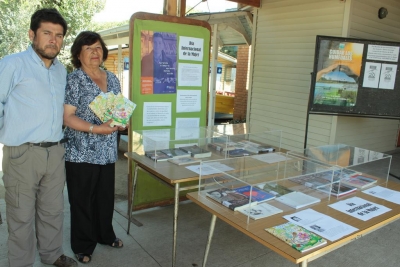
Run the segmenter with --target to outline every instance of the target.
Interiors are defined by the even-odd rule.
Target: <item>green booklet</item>
[[[291,190],[283,186],[273,182],[269,182],[271,183],[260,184],[258,187],[269,193],[273,194],[277,197],[293,192],[293,190]]]
[[[327,242],[325,239],[302,227],[297,225],[289,222],[283,224],[269,228],[266,228],[265,230],[283,241],[288,244],[293,248],[300,252],[305,252],[312,249],[319,247],[326,244]]]

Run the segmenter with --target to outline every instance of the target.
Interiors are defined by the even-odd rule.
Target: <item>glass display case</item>
[[[334,167],[334,177],[335,187],[346,187],[355,188],[358,190],[362,190],[377,185],[384,185],[388,180],[392,156],[384,153],[357,147],[350,146],[345,144],[334,144],[308,148],[300,151],[288,151],[286,155],[300,157],[329,166]]]
[[[280,213],[308,207],[321,202],[330,200],[334,174],[332,167],[302,157],[298,157],[279,152],[248,156],[204,161],[200,163],[199,196],[208,199],[211,205],[218,208],[222,212],[229,212],[234,214],[235,219],[249,224],[254,223],[259,219],[263,219]]]
[[[227,136],[228,136],[227,151],[227,157],[238,157],[259,154],[274,152],[281,152],[281,146],[282,130],[271,130],[266,128],[262,131],[256,132],[248,132],[244,124],[231,124],[229,125],[222,125],[214,126],[214,130]]]
[[[228,141],[227,137],[220,133],[208,130],[209,129],[201,127],[199,128],[171,128],[148,130],[132,131],[132,151],[149,159],[156,165],[162,162],[174,163],[180,165],[194,163],[207,159],[207,160],[214,159],[225,158],[225,148]],[[222,148],[218,150],[212,149],[210,148],[214,147],[210,144],[217,144]]]

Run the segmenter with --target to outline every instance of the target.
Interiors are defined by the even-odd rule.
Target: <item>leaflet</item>
[[[303,227],[331,241],[335,241],[358,230],[358,229],[350,225],[344,223],[324,214],[318,212],[312,209],[307,209],[291,214],[283,216],[286,220]]]
[[[376,186],[369,189],[367,189],[363,191],[362,192],[372,196],[386,200],[400,205],[400,192],[398,191],[393,190],[380,186]]]

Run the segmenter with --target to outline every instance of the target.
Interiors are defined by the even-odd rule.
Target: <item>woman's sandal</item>
[[[122,240],[121,240],[118,238],[116,238],[113,243],[112,242],[109,246],[113,247],[114,248],[121,248],[123,247],[123,243]]]
[[[79,253],[74,255],[76,256],[76,257],[79,262],[84,263],[85,263],[85,264],[90,262],[91,260],[91,255],[83,253]]]

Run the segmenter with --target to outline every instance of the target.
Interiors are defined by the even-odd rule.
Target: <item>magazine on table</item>
[[[298,225],[289,222],[283,224],[268,228],[264,229],[268,232],[275,236],[289,245],[293,248],[300,252],[305,252],[319,247],[327,244],[327,240],[304,228]]]
[[[235,211],[238,208],[244,206],[249,206],[250,204],[254,205],[257,203],[253,202],[250,202],[250,200],[248,196],[239,193],[231,189],[225,188],[218,188],[220,189],[211,190],[207,192],[206,193],[207,196],[223,205],[228,208]]]
[[[275,198],[275,195],[264,191],[254,186],[252,186],[248,185],[232,189],[237,192],[245,195],[249,197],[254,201],[261,202],[267,201]]]

